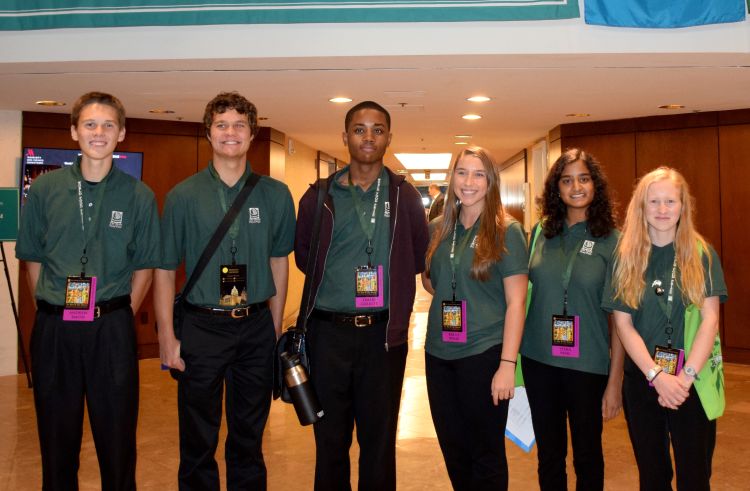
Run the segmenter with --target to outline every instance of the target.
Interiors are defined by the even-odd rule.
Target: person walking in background
[[[570,427],[577,490],[600,490],[604,489],[604,463],[601,438],[603,422],[616,416],[621,407],[622,371],[624,352],[616,333],[610,333],[607,313],[601,307],[605,279],[612,262],[618,235],[608,184],[600,165],[592,155],[580,149],[569,149],[561,155],[549,170],[539,202],[541,206],[541,221],[532,228],[529,267],[529,281],[533,285],[521,348],[523,373],[537,446],[539,486],[542,491],[567,489],[566,459],[568,446],[568,422]]]
[[[429,185],[428,192],[432,200],[429,210],[428,215],[428,222],[433,220],[442,214],[444,207],[445,197],[440,188],[437,184],[433,183]]]
[[[617,247],[614,268],[610,276],[603,307],[613,313],[615,325],[627,353],[623,387],[625,416],[639,472],[641,490],[670,490],[673,476],[670,442],[674,456],[678,490],[710,490],[711,467],[716,435],[716,418],[722,414],[724,406],[723,372],[718,334],[720,306],[727,298],[727,290],[720,261],[716,252],[696,230],[693,219],[695,205],[685,178],[675,169],[661,167],[643,176],[635,188]]]
[[[504,437],[509,401],[514,396],[514,376],[517,356],[522,334],[527,283],[527,253],[525,237],[522,226],[505,212],[500,199],[499,179],[493,159],[485,149],[473,146],[459,153],[452,166],[444,214],[430,224],[431,240],[426,257],[426,270],[422,276],[423,286],[433,297],[429,312],[425,351],[425,368],[430,410],[453,489],[462,491],[500,490],[508,488],[508,473]]]

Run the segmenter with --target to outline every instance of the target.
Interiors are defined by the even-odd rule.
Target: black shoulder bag
[[[310,360],[306,342],[308,310],[311,301],[312,287],[317,261],[320,239],[320,226],[324,201],[328,190],[327,179],[318,179],[317,200],[305,273],[305,279],[297,321],[295,325],[288,327],[278,340],[274,360],[274,378],[273,399],[280,398],[285,402],[293,404],[301,424],[306,425],[316,422],[323,417],[323,412],[308,376],[310,372]]]
[[[240,209],[244,204],[257,183],[260,179],[260,174],[252,173],[247,179],[243,187],[235,199],[203,251],[192,273],[186,283],[181,292],[177,293],[174,300],[173,319],[175,337],[181,339],[182,324],[184,317],[185,302],[189,293],[192,289],[213,255],[233,222],[239,213]]]

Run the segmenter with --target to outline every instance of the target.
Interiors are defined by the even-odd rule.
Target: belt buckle
[[[371,319],[369,315],[357,315],[355,316],[354,317],[354,326],[357,327],[366,327],[370,325],[371,325]]]
[[[101,317],[101,309],[99,306],[95,306],[94,311],[94,318],[97,319]]]
[[[232,309],[231,314],[231,318],[236,319],[240,319],[244,318],[248,316],[250,312],[250,308],[251,307],[247,306],[245,307],[241,307]]]

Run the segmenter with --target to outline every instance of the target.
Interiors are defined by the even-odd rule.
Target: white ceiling
[[[350,104],[338,105],[327,102],[333,96],[348,96],[356,102],[371,98],[391,111],[393,139],[386,163],[399,168],[393,152],[456,152],[456,134],[472,134],[471,143],[488,147],[500,162],[546,135],[548,130],[561,123],[603,120],[666,114],[658,105],[673,103],[685,104],[685,109],[668,113],[750,108],[750,24],[745,23],[744,46],[733,52],[632,53],[623,48],[617,53],[519,53],[471,54],[371,55],[355,56],[347,38],[340,41],[347,56],[232,57],[237,51],[216,49],[221,43],[213,43],[197,58],[159,59],[159,50],[176,50],[175,44],[154,48],[154,56],[127,57],[127,47],[121,46],[108,59],[100,47],[95,47],[89,60],[80,49],[66,58],[74,61],[51,61],[54,56],[36,46],[40,37],[0,37],[0,50],[21,46],[33,50],[26,63],[20,55],[0,54],[0,109],[67,112],[75,98],[86,90],[106,90],[122,98],[130,117],[200,121],[205,103],[220,90],[238,90],[257,105],[266,125],[276,128],[296,140],[345,160],[341,136],[344,115]],[[33,103],[41,98],[67,101],[67,108],[41,109]],[[474,94],[492,96],[492,102],[477,104],[464,100]],[[154,107],[175,110],[175,115],[152,115],[147,112]],[[480,121],[464,121],[460,115],[473,111],[484,116]],[[568,118],[567,113],[591,113],[589,118]],[[81,42],[77,38],[67,40],[68,45]]]

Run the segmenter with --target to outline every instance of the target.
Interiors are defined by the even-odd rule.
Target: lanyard
[[[562,285],[564,292],[564,298],[563,315],[567,316],[568,296],[568,289],[572,275],[573,266],[580,250],[583,244],[584,239],[578,240],[578,242],[572,252],[567,258],[567,263],[562,278]],[[560,254],[563,261],[565,261],[566,255],[564,252],[564,241],[561,235],[561,243]]]
[[[224,214],[226,214],[228,210],[227,193],[227,188],[221,180],[217,173],[211,173],[217,184],[217,191],[220,205]],[[236,265],[236,254],[238,249],[235,244],[235,240],[238,235],[240,226],[239,221],[235,219],[231,224],[227,233],[232,241],[230,252],[232,256],[232,265]],[[243,175],[239,182],[239,188],[241,190],[250,173],[247,173],[247,175]]]
[[[376,214],[379,197],[383,171],[381,171],[381,175],[377,180],[372,210],[369,221],[365,218],[363,210],[363,203],[361,198],[355,189],[351,176],[351,171],[348,172],[348,188],[351,194],[360,224],[362,230],[365,234],[368,240],[368,244],[365,251],[368,256],[368,267],[372,267],[371,261],[371,257],[373,250],[372,243],[377,219]]]
[[[99,218],[101,214],[100,210],[102,207],[102,200],[106,186],[106,181],[100,182],[97,186],[97,193],[95,198],[96,206],[92,215],[93,216],[92,225],[87,232],[85,224],[84,202],[82,180],[77,180],[77,197],[83,241],[83,251],[80,260],[82,266],[81,277],[85,277],[85,266],[88,262],[87,251],[88,244],[90,239],[93,235],[98,227]]]
[[[670,284],[667,296],[666,306],[662,301],[656,300],[667,319],[667,326],[665,329],[665,333],[667,336],[667,342],[668,348],[671,348],[672,342],[671,336],[673,332],[673,329],[671,323],[671,316],[673,308],[673,299],[676,276],[677,259],[675,253],[675,256],[672,267]]]
[[[469,242],[469,239],[473,236],[472,231],[473,227],[465,231],[463,238],[459,246],[458,252],[456,249],[456,242],[457,226],[458,218],[454,224],[450,255],[450,260],[452,275],[451,285],[452,291],[452,301],[456,300],[455,296],[457,283],[456,280],[456,270],[460,262],[460,259]]]

